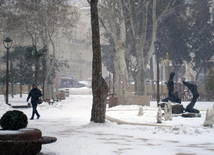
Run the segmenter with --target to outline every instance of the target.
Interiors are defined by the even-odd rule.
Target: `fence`
[[[192,93],[183,86],[183,85],[180,84],[176,85],[175,83],[175,90],[179,92],[179,96],[182,101],[191,101],[192,99]],[[199,96],[198,101],[214,101],[214,92],[206,92],[203,86],[199,86],[198,88]],[[150,101],[156,101],[157,98],[157,94],[152,92],[152,85],[148,85],[147,88],[147,96],[149,96]],[[167,89],[166,85],[161,85],[160,88],[160,100],[161,100],[167,97],[168,95]],[[15,84],[13,90],[13,94],[15,95],[20,93],[20,86],[17,84]],[[22,92],[23,94],[28,93],[28,87],[27,85],[23,85],[22,88]],[[5,90],[6,86],[0,85],[0,94],[5,94]],[[9,94],[11,94],[12,88],[11,90],[11,85],[9,85]],[[131,91],[134,92],[134,85],[131,85]],[[156,86],[155,88],[155,93],[156,91]]]
[[[214,93],[210,92],[206,92],[202,89],[204,88],[199,87],[199,96],[198,101],[214,101]],[[191,101],[193,96],[192,97],[192,93],[188,90],[184,90],[183,92],[179,92],[179,98],[183,101]],[[154,93],[147,93],[147,97],[148,95],[150,99],[150,101],[156,101],[157,99],[157,95],[156,93],[152,94]],[[168,95],[167,93],[163,93],[161,94],[160,92],[160,100],[164,99],[169,96]]]
[[[9,94],[12,94],[12,91],[13,91],[14,96],[15,95],[20,93],[20,85],[16,84],[15,84],[13,88],[13,90],[12,87],[13,86],[9,85]],[[4,90],[6,90],[6,86],[4,85],[0,85],[0,94],[5,94],[6,91]],[[28,86],[27,85],[23,85],[22,88],[22,93],[24,94],[28,93]],[[30,88],[31,90],[31,87]]]
[[[214,94],[210,94],[204,95],[206,94],[200,94],[200,97],[199,95],[198,101],[214,101]],[[183,101],[191,101],[192,99],[192,95],[179,95],[180,99]],[[150,101],[156,101],[157,99],[157,94],[147,94],[147,96],[149,96]],[[166,93],[165,95],[160,95],[160,100],[161,100],[167,97]]]
[[[192,99],[192,95],[191,91],[186,88],[183,84],[177,83],[179,84],[175,84],[174,87],[175,91],[178,91],[180,99],[183,101],[191,101]],[[214,92],[209,92],[209,93],[205,91],[205,87],[203,86],[198,86],[198,90],[200,97],[199,95],[198,101],[214,101]],[[157,100],[156,87],[155,85],[154,92],[156,93],[153,93],[153,90],[152,85],[147,85],[147,96],[149,96],[150,101],[155,101]],[[159,86],[160,92],[159,91],[160,96],[160,100],[165,99],[167,96],[168,98],[168,93],[167,86],[165,85],[161,85]],[[134,95],[134,86],[133,83],[130,87],[131,91]]]

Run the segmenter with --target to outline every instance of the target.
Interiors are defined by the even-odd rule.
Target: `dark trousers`
[[[32,104],[32,117],[30,118],[34,118],[35,113],[36,114],[38,118],[40,116],[37,110],[37,104],[33,103]]]

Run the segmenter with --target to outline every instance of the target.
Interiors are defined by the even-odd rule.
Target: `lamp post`
[[[12,45],[12,43],[13,41],[8,37],[4,39],[3,42],[4,46],[7,50],[7,54],[6,67],[6,104],[9,104],[8,99],[9,85],[9,50]]]
[[[158,60],[159,58],[158,54],[160,49],[160,42],[159,41],[155,41],[154,43],[156,55],[157,69],[157,107],[160,100],[159,83],[159,64]]]
[[[167,63],[166,75],[166,79],[170,78],[168,77],[169,75],[169,55],[167,51],[166,55],[166,59],[165,60]]]
[[[45,70],[46,72],[45,66],[46,68],[45,63],[45,59],[47,50],[45,47],[43,50],[43,85],[42,83],[43,87],[43,99],[45,99]]]

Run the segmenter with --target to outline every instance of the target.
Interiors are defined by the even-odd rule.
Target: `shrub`
[[[14,111],[7,111],[2,117],[0,122],[1,124],[2,129],[5,130],[18,130],[22,128],[25,128],[27,126],[28,122],[27,116],[22,112],[17,110],[12,110]]]

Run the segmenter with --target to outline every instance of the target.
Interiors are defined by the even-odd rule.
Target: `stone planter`
[[[31,128],[23,128],[25,129],[15,130],[0,130],[0,155],[34,155],[40,152],[42,147],[42,144],[46,144],[55,142],[57,139],[54,137],[42,137],[42,133],[39,129]]]

